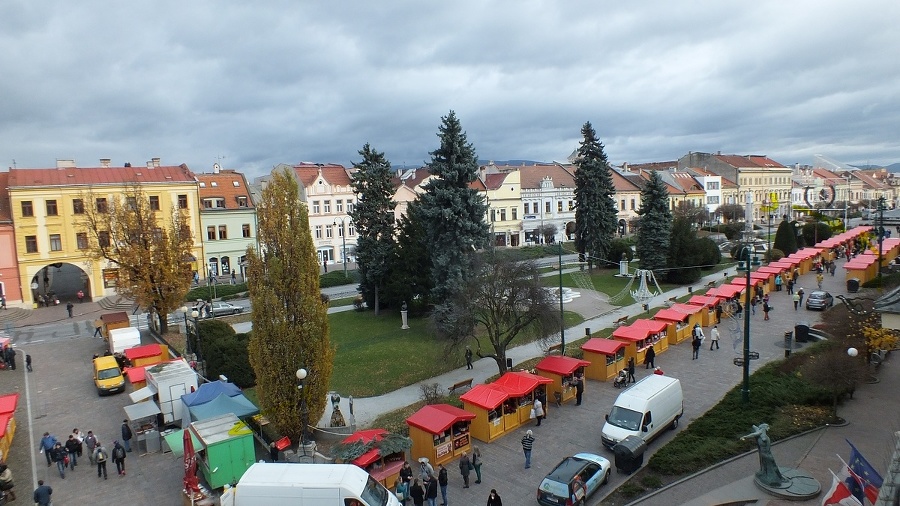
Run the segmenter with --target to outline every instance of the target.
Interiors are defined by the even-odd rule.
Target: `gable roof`
[[[736,168],[786,168],[785,166],[771,159],[764,155],[715,155],[716,158],[721,161]]]
[[[495,190],[501,188],[507,176],[507,173],[497,173],[495,174],[485,174],[483,183],[486,190]]]
[[[615,170],[611,170],[613,184],[616,192],[640,192],[643,186],[639,186],[635,180],[625,175],[614,169]]]
[[[541,188],[541,181],[548,177],[552,180],[554,188],[570,188],[574,189],[575,185],[573,174],[574,169],[570,170],[565,166],[558,164],[550,165],[533,165],[509,168],[520,171],[521,189],[537,190]]]
[[[253,208],[254,204],[251,197],[251,191],[243,174],[228,170],[224,170],[218,173],[208,174],[197,174],[196,177],[200,184],[199,195],[201,200],[209,198],[223,198],[225,203],[225,209],[242,209]],[[238,201],[238,197],[246,197],[246,205],[240,206]]]
[[[418,168],[415,168],[404,171],[402,170],[398,171],[396,175],[391,178],[392,187],[396,190],[401,186],[405,186],[409,188],[414,189],[424,183],[432,175],[427,167],[422,167]]]
[[[151,184],[194,183],[196,179],[185,163],[177,166],[98,167],[86,168],[73,167],[47,168],[9,168],[9,188],[19,188],[58,186],[104,185]]]
[[[292,167],[300,184],[306,187],[313,185],[321,173],[324,180],[330,184],[341,186],[350,186],[351,180],[348,170],[343,166],[339,164],[320,164],[308,162],[302,162]]]

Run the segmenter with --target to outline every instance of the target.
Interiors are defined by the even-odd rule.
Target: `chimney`
[[[215,174],[219,174],[220,172],[220,166],[218,163],[214,163],[213,168],[213,173]]]
[[[110,167],[111,163],[111,159],[109,158],[101,158],[100,161],[100,166],[104,168],[106,168]]]
[[[156,158],[151,158],[152,167],[160,167],[160,158],[158,157],[154,157]]]
[[[626,172],[630,172],[629,166],[628,162],[623,162],[622,167],[623,171]]]
[[[74,168],[76,167],[74,159],[57,159],[57,168]]]

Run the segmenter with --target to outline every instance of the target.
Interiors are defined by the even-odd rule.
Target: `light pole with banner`
[[[342,256],[341,254],[343,265],[344,277],[347,278],[347,260],[346,237],[345,218],[336,218],[334,221],[334,225],[337,226],[338,222],[340,222],[340,226],[342,242]]]

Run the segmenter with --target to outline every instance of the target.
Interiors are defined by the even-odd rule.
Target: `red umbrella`
[[[184,429],[183,434],[184,466],[185,471],[184,482],[184,490],[192,497],[200,491],[199,486],[199,482],[196,474],[197,468],[197,457],[193,447],[192,438],[189,429]]]

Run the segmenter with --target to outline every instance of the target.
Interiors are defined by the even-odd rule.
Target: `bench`
[[[562,347],[562,343],[561,343],[547,347],[547,353],[548,355],[556,353],[561,353]]]
[[[709,281],[711,282],[707,283],[706,288],[710,289],[716,287],[716,282],[714,281]]]
[[[448,388],[449,394],[453,394],[456,390],[465,388],[466,389],[471,389],[473,382],[473,378],[467,378],[469,379],[462,380],[454,384]]]
[[[629,316],[625,315],[615,320],[614,325],[617,327],[624,326],[629,318]]]

